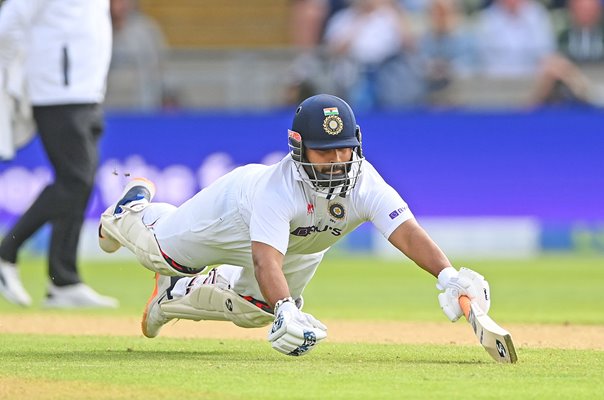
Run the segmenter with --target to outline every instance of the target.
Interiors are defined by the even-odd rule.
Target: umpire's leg
[[[94,177],[98,162],[98,154],[97,143],[103,129],[102,111],[100,105],[84,104],[72,105],[34,106],[34,116],[42,142],[55,171],[55,182],[46,187],[36,200],[7,235],[0,245],[0,258],[16,263],[18,249],[31,235],[45,223],[50,221],[52,225],[52,233],[49,254],[49,275],[55,285],[62,286],[80,282],[76,264],[77,247],[85,210],[93,187]]]

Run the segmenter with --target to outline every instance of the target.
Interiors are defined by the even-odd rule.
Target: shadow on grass
[[[29,363],[63,363],[126,362],[171,363],[176,364],[184,361],[191,362],[207,362],[218,361],[222,363],[257,362],[266,362],[273,363],[277,361],[286,364],[319,364],[330,365],[336,363],[342,365],[351,364],[360,365],[382,364],[400,365],[456,365],[477,366],[494,364],[489,360],[481,360],[471,359],[461,360],[444,357],[440,359],[432,359],[408,357],[385,357],[381,355],[369,353],[336,356],[326,353],[318,353],[304,357],[287,357],[268,351],[264,354],[250,353],[239,349],[211,350],[155,350],[127,348],[123,349],[111,349],[102,350],[30,351],[3,351],[2,356],[4,362],[17,362],[25,360]]]
[[[214,350],[208,351],[201,350],[197,351],[167,351],[124,349],[109,349],[105,350],[84,350],[62,351],[28,351],[24,352],[18,351],[2,351],[2,358],[6,363],[11,359],[16,360],[25,359],[29,362],[80,362],[84,360],[89,361],[108,361],[110,360],[168,362],[173,361],[180,362],[184,359],[191,361],[199,360],[204,361],[209,359],[224,358],[233,358],[234,353],[231,351],[218,351]]]
[[[403,362],[413,365],[490,365],[494,363],[490,361],[476,360],[425,360],[409,359],[407,360],[403,360]]]

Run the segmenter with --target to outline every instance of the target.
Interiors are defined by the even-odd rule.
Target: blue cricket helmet
[[[354,188],[361,173],[361,164],[363,160],[361,133],[352,109],[345,101],[335,96],[326,94],[320,94],[304,100],[297,108],[289,134],[289,144],[291,156],[295,163],[302,179],[313,188],[315,192],[329,199],[339,195],[343,197]],[[353,148],[353,152],[351,160],[338,164],[324,164],[310,163],[305,155],[306,149],[319,150],[339,149],[340,148]],[[345,173],[336,172],[341,165],[345,167]],[[324,173],[326,168],[332,172]]]
[[[345,101],[335,96],[326,94],[320,94],[311,97],[303,101],[298,107],[295,114],[292,125],[292,131],[299,133],[302,138],[302,144],[308,148],[313,149],[355,148],[361,145],[357,134],[358,129],[353,111]]]

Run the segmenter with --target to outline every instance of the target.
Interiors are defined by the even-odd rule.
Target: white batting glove
[[[441,307],[447,317],[454,323],[464,314],[459,304],[459,297],[464,294],[477,303],[486,314],[490,308],[490,290],[489,285],[482,275],[474,271],[467,268],[460,268],[459,272],[452,267],[447,267],[440,272],[438,276],[438,282],[436,286],[439,290],[445,290],[437,296]]]
[[[274,349],[284,354],[294,356],[299,356],[304,355],[313,349],[319,342],[327,337],[327,327],[311,315],[300,311],[296,306],[294,302],[286,301],[281,304],[275,312],[275,319],[268,333],[268,339]]]

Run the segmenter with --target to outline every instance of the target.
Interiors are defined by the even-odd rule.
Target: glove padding
[[[459,298],[462,294],[468,296],[471,300],[476,302],[485,313],[488,313],[490,306],[490,290],[489,285],[482,275],[474,271],[467,268],[461,268],[458,272],[451,268],[452,270],[447,269],[439,274],[439,281],[436,286],[440,290],[445,290],[437,296],[441,307],[447,317],[453,322],[457,321],[463,314],[463,312],[459,304]]]
[[[285,302],[278,308],[274,322],[271,327],[268,334],[268,339],[274,349],[286,355],[297,356],[305,355],[315,347],[319,342],[327,337],[327,327],[311,315],[300,311],[293,302]]]

